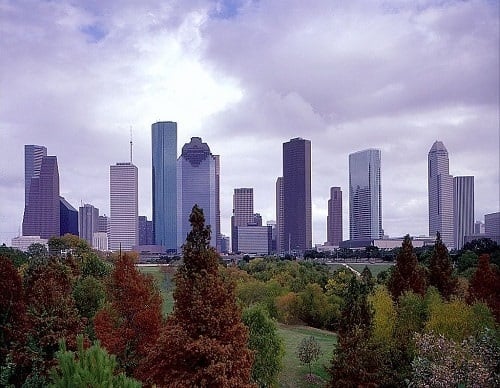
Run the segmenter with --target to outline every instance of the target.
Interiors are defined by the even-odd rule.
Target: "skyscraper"
[[[67,201],[66,201],[64,197],[60,197],[60,234],[63,235],[68,233],[73,235],[78,236],[78,211]]]
[[[453,193],[454,215],[454,249],[461,249],[464,243],[464,237],[474,233],[474,176],[457,176],[453,178]]]
[[[339,246],[343,239],[342,211],[342,192],[340,187],[331,187],[330,192],[330,198],[328,201],[327,230],[327,241],[328,245]]]
[[[153,230],[155,244],[164,246],[167,252],[176,252],[177,248],[177,123],[168,121],[166,122],[159,122],[152,124],[152,162]]]
[[[381,171],[381,151],[377,149],[368,149],[349,154],[349,198],[350,240],[367,240],[383,238],[382,219]]]
[[[221,253],[222,249],[221,242],[222,236],[220,222],[221,221],[220,200],[220,155],[214,155],[215,161],[215,174],[216,184],[215,182],[216,187],[215,191],[216,199],[216,228],[217,232],[216,237],[216,250]]]
[[[139,240],[138,244],[141,245],[152,245],[153,243],[153,228],[152,221],[147,220],[147,216],[139,216],[138,222],[139,236]]]
[[[130,162],[125,162],[110,166],[110,208],[109,231],[109,246],[110,250],[115,251],[119,250],[130,251],[134,245],[138,244],[138,170],[136,166]]]
[[[453,203],[453,178],[449,173],[449,162],[447,149],[441,141],[435,141],[428,154],[428,196],[429,218],[429,236],[435,237],[438,231],[443,242],[450,250],[454,247],[454,226]]]
[[[25,208],[28,203],[29,194],[30,192],[31,178],[39,176],[42,160],[43,157],[47,156],[47,150],[45,146],[35,145],[24,145],[25,155]]]
[[[86,240],[92,247],[93,241],[93,234],[99,231],[99,209],[90,204],[85,204],[79,208],[78,217],[78,222],[79,238]]]
[[[284,200],[283,195],[283,177],[278,177],[276,183],[276,250],[279,255],[285,251],[284,242],[284,209],[283,204]]]
[[[239,252],[238,246],[237,229],[239,227],[247,226],[253,222],[254,215],[253,212],[253,188],[235,188],[233,195],[233,214],[231,220],[231,224],[232,252]]]
[[[217,208],[216,159],[212,154],[208,145],[202,142],[201,137],[192,137],[190,142],[183,146],[181,155],[178,159],[177,164],[177,202],[178,200],[177,213],[178,217],[177,222],[178,237],[177,244],[179,251],[192,227],[189,222],[189,217],[193,207],[196,204],[203,209],[205,219],[205,223],[211,227],[211,246],[216,247],[217,236],[219,232],[217,229]]]
[[[43,156],[41,160],[40,170],[37,176],[36,171],[31,179],[28,200],[25,210],[23,220],[23,236],[40,236],[41,238],[60,237],[60,212],[59,189],[59,178],[57,160],[57,156]]]
[[[283,144],[283,190],[284,220],[284,245],[286,250],[303,252],[312,247],[312,226],[311,193],[311,141],[300,138],[295,138]]]

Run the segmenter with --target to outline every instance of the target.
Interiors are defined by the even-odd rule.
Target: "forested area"
[[[166,316],[162,312],[161,285],[137,269],[134,256],[127,254],[109,259],[102,257],[81,240],[71,235],[50,239],[48,252],[43,246],[35,245],[26,253],[0,246],[0,385],[20,387],[62,386],[216,386],[221,387],[278,386],[284,352],[283,339],[278,335],[277,324],[302,325],[328,330],[337,334],[337,346],[320,351],[328,353],[327,381],[310,380],[312,384],[335,387],[376,386],[499,386],[499,342],[500,298],[499,247],[490,241],[476,241],[454,256],[450,255],[438,236],[432,250],[414,250],[408,236],[395,254],[395,265],[373,277],[368,267],[359,276],[346,268],[332,269],[326,265],[309,261],[260,258],[240,262],[238,266],[223,266],[215,251],[209,247],[210,231],[205,225],[202,211],[195,207],[190,218],[192,229],[184,246],[183,257],[173,276],[173,311]]]

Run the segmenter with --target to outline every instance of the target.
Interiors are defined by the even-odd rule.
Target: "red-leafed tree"
[[[477,270],[470,281],[469,288],[469,302],[472,303],[475,301],[482,301],[486,303],[495,317],[496,321],[500,323],[500,275],[498,269],[491,266],[490,263],[490,258],[488,254],[482,254],[479,258]]]
[[[447,248],[441,239],[440,233],[438,231],[433,251],[430,258],[429,269],[429,285],[437,288],[443,298],[447,300],[456,292],[458,283],[457,279],[452,276],[453,268],[449,257]]]
[[[109,352],[116,355],[120,368],[125,371],[127,375],[135,375],[137,367],[146,354],[146,349],[154,343],[158,336],[162,321],[161,309],[162,305],[162,299],[151,277],[141,273],[134,265],[134,258],[125,253],[116,262],[107,285],[107,298],[109,302],[104,308],[98,311],[94,319],[95,332],[102,345]]]
[[[424,270],[418,264],[417,258],[414,252],[411,240],[409,235],[405,235],[402,246],[397,256],[394,269],[388,283],[388,288],[394,300],[397,301],[400,295],[401,295],[406,291],[410,291],[424,296],[426,289],[426,284]]]
[[[184,262],[176,274],[176,288],[174,292],[175,307],[172,315],[168,318],[157,343],[150,351],[141,373],[142,381],[160,386],[179,387],[243,387],[250,386],[250,376],[252,364],[252,354],[248,347],[248,331],[242,322],[240,311],[236,303],[233,284],[223,279],[218,268],[218,254],[209,246],[210,238],[210,228],[205,226],[203,211],[195,205],[190,216],[192,228],[183,247],[183,256]]]

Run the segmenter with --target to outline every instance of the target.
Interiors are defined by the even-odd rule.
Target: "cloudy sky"
[[[452,1],[260,0],[207,1],[203,0],[82,1],[0,0],[0,242],[8,243],[21,229],[24,201],[24,144],[41,144],[58,157],[61,194],[77,208],[82,202],[92,204],[109,215],[109,165],[129,159],[129,133],[132,126],[134,143],[134,162],[139,168],[139,212],[151,218],[151,124],[162,119],[178,122],[178,150],[193,136],[201,136],[215,154],[221,154],[221,190],[222,232],[229,235],[233,188],[254,187],[255,209],[266,220],[275,219],[275,181],[282,173],[282,143],[299,136],[312,141],[313,242],[325,242],[327,202],[331,185],[343,187],[344,239],[348,238],[348,154],[370,147],[382,150],[383,227],[389,236],[428,234],[427,153],[435,140],[442,140],[449,151],[451,175],[475,175],[475,218],[482,221],[484,214],[499,211],[499,8],[498,0]]]

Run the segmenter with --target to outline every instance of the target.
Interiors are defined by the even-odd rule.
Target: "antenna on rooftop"
[[[132,126],[130,126],[130,163],[134,162],[133,161],[133,149],[132,151],[133,147],[132,134]]]

